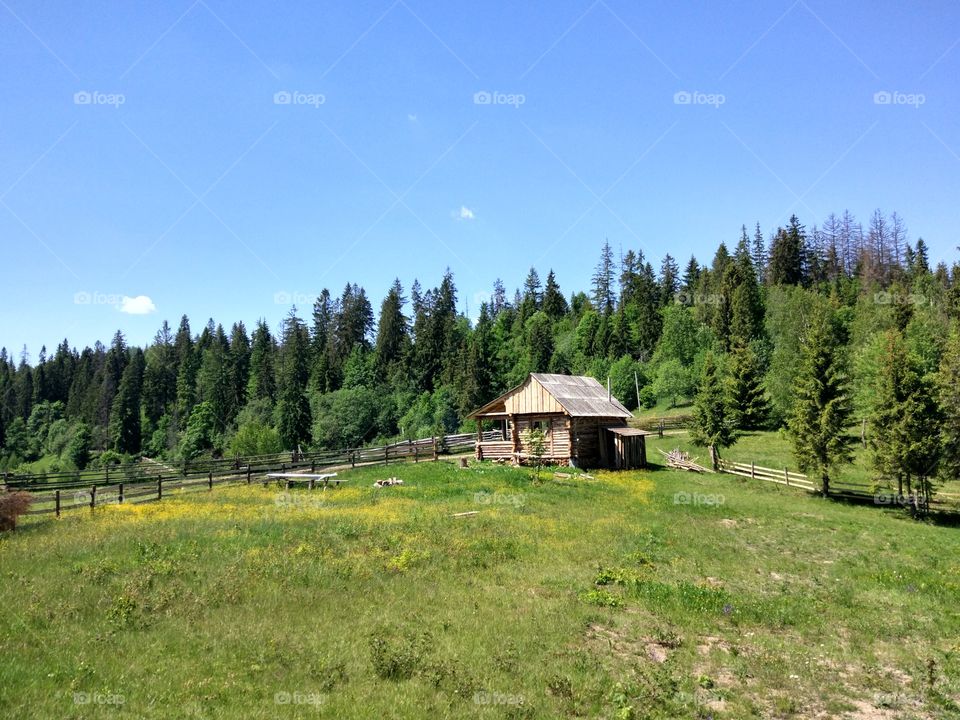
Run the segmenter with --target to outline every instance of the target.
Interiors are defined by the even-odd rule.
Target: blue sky
[[[955,260],[960,210],[960,102],[960,6],[952,2],[775,2],[639,4],[613,0],[497,4],[386,0],[345,3],[238,4],[204,0],[137,5],[94,1],[63,4],[0,1],[0,239],[4,263],[0,342],[17,354],[25,342],[33,358],[65,337],[81,348],[122,329],[132,343],[147,343],[165,318],[175,325],[184,312],[198,330],[209,316],[226,324],[265,317],[275,328],[293,300],[308,314],[311,300],[323,286],[338,294],[347,281],[362,283],[377,305],[393,278],[434,286],[448,265],[455,274],[461,301],[473,313],[497,276],[513,291],[531,266],[555,270],[564,291],[586,288],[604,238],[617,249],[642,249],[657,267],[664,253],[708,260],[719,242],[736,243],[741,225],[759,222],[767,234],[795,212],[808,227],[847,207],[865,223],[875,207],[903,215],[911,238],[925,237],[935,259]]]

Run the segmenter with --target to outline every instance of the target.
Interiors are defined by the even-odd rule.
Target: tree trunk
[[[830,480],[829,476],[827,472],[823,472],[821,477],[822,487],[822,496],[825,498],[829,497],[830,489]]]

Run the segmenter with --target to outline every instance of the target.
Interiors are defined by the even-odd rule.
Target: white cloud
[[[465,206],[461,206],[459,210],[455,214],[456,218],[460,220],[471,220],[475,219],[475,215],[473,211],[469,208]]]
[[[142,315],[149,314],[156,311],[156,306],[150,297],[144,295],[140,295],[135,297],[123,296],[118,309],[122,312],[133,315]]]

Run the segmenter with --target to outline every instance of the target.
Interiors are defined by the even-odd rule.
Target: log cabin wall
[[[546,457],[557,459],[569,459],[571,450],[570,437],[570,419],[564,415],[529,415],[516,418],[516,426],[519,436],[519,452],[524,453],[530,453],[531,449],[527,440],[527,433],[533,429],[536,423],[540,423],[540,427],[545,432]]]

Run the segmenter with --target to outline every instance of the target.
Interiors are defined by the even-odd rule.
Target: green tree
[[[941,360],[937,381],[940,407],[943,413],[943,419],[940,430],[942,453],[939,467],[941,475],[944,479],[960,479],[960,328],[954,328],[945,352]]]
[[[766,426],[770,410],[764,387],[764,369],[761,364],[759,356],[752,344],[737,343],[730,352],[730,381],[731,417],[735,427],[748,430],[758,430]]]
[[[81,421],[76,424],[73,430],[73,435],[66,449],[67,456],[70,462],[79,470],[84,470],[89,463],[91,454],[92,438],[89,426],[85,422]]]
[[[934,398],[935,389],[931,378],[925,377],[918,371],[916,358],[912,357],[900,332],[892,330],[885,332],[885,352],[878,379],[878,402],[870,423],[872,430],[869,443],[872,451],[873,467],[883,479],[896,483],[899,495],[911,494],[916,490],[928,504],[933,490],[929,479],[935,475],[941,452],[941,416]]]
[[[711,449],[711,459],[715,468],[719,454],[717,450],[732,445],[736,439],[736,435],[727,388],[713,352],[708,352],[704,359],[703,368],[695,401],[694,421],[691,430],[691,438],[699,444],[707,446]]]
[[[284,323],[283,342],[281,350],[281,367],[278,404],[276,408],[277,426],[284,448],[292,450],[309,441],[311,436],[311,409],[305,392],[309,374],[309,335],[303,322],[296,314],[296,309],[292,308]]]
[[[846,428],[851,412],[851,408],[841,352],[828,310],[818,308],[811,320],[802,342],[800,364],[794,386],[794,406],[788,422],[789,433],[794,446],[794,453],[801,470],[818,476],[824,498],[829,495],[831,474],[838,464],[850,461],[850,451],[846,435]]]
[[[144,367],[144,356],[140,348],[135,348],[122,374],[120,384],[112,405],[110,424],[110,434],[113,447],[117,452],[127,454],[139,454],[141,447],[141,421],[140,406]]]

